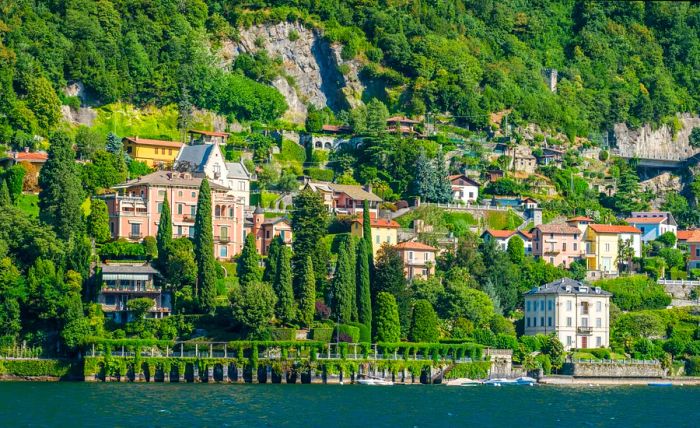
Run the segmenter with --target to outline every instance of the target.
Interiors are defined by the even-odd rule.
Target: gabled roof
[[[45,152],[37,152],[21,151],[16,152],[7,152],[7,158],[12,159],[16,162],[43,163],[47,162],[48,154]]]
[[[532,289],[526,293],[526,295],[547,294],[559,294],[576,295],[580,294],[587,295],[612,296],[611,293],[594,286],[568,278],[563,278]]]
[[[688,243],[700,243],[700,229],[694,229],[690,235],[684,240]]]
[[[231,134],[224,132],[209,131],[199,130],[189,130],[188,133],[201,135],[219,137],[227,137]]]
[[[637,234],[641,234],[640,230],[633,226],[625,225],[618,225],[596,224],[590,224],[588,227],[597,233],[609,234],[632,233]]]
[[[625,219],[626,222],[632,224],[657,224],[662,223],[666,221],[666,217],[632,217]]]
[[[147,139],[136,137],[124,137],[123,141],[125,140],[134,144],[139,145],[144,145],[164,147],[180,148],[185,145],[181,142],[175,141],[169,141],[161,140]]]
[[[468,182],[472,185],[478,187],[481,185],[478,182],[471,178],[463,174],[458,174],[456,175],[451,175],[448,177],[450,182],[452,182],[460,178]]]
[[[519,230],[518,233],[528,240],[531,241],[533,237],[532,233],[529,231]]]
[[[536,229],[543,233],[566,234],[582,234],[581,230],[575,227],[569,226],[565,224],[553,224],[544,224],[536,226],[535,229]]]
[[[566,221],[569,222],[580,222],[584,221],[589,222],[593,221],[592,219],[586,216],[575,216],[577,217],[570,218]]]
[[[396,228],[396,229],[400,228],[400,224],[393,220],[381,218],[370,218],[370,224],[371,228]],[[357,222],[362,225],[363,223],[363,217],[358,217],[353,220],[353,223]]]
[[[200,188],[202,178],[194,177],[191,174],[172,171],[157,171],[150,174],[113,186],[114,189],[124,189],[136,186],[152,186],[175,187]],[[227,188],[216,183],[210,181],[209,184],[212,190],[221,191],[227,191]]]
[[[245,166],[242,162],[234,162],[230,163],[225,163],[227,170],[227,178],[232,179],[250,179],[250,174]]]
[[[278,217],[265,219],[265,220],[262,225],[274,225],[280,223],[280,222],[284,222],[291,225],[290,221],[287,217],[283,216],[282,217]]]
[[[185,146],[181,148],[176,160],[176,167],[180,168],[187,165],[192,172],[197,172],[199,173],[204,172],[204,168],[215,146],[214,144],[202,144],[198,145]]]
[[[677,240],[680,241],[687,241],[696,231],[700,230],[700,229],[691,229],[687,230],[678,230],[676,234],[677,234]]]
[[[419,242],[411,241],[405,241],[407,242],[402,242],[393,247],[398,250],[411,250],[432,251],[437,251],[437,249],[431,246]]]
[[[509,238],[517,233],[515,232],[517,231],[509,230],[502,230],[490,229],[486,229],[482,234],[482,236],[486,234],[488,234],[494,237],[495,238],[502,238],[500,239]]]

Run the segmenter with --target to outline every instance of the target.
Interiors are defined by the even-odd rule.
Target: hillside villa
[[[394,248],[399,252],[404,265],[404,273],[407,279],[425,279],[435,274],[435,265],[437,249],[429,245],[413,241],[408,241],[397,244]]]
[[[580,259],[583,254],[581,246],[581,240],[582,232],[579,228],[565,224],[550,224],[537,225],[532,231],[532,253],[535,258],[540,258],[549,263],[557,266],[562,265],[568,268],[576,260]]]
[[[265,218],[264,210],[259,205],[254,211],[251,222],[246,222],[245,231],[246,234],[251,233],[256,237],[256,247],[258,252],[262,255],[267,255],[269,247],[275,237],[280,236],[284,244],[291,245],[292,241],[292,229],[290,220],[286,217]]]
[[[139,138],[140,137],[126,137],[122,139],[125,152],[133,159],[145,163],[152,168],[163,168],[171,166],[174,162],[179,150],[185,145],[181,142]]]
[[[498,248],[504,251],[507,249],[510,239],[514,236],[520,237],[523,241],[526,255],[532,254],[532,233],[519,230],[514,231],[510,230],[505,230],[487,229],[482,233],[481,238],[486,242],[493,240],[495,241]]]
[[[167,194],[172,216],[173,237],[194,236],[194,226],[199,189],[202,179],[185,172],[176,172],[158,171],[142,177],[128,181],[113,187],[117,192],[102,196],[108,206],[110,231],[114,239],[124,238],[134,241],[140,241],[147,236],[156,236],[164,199]],[[228,194],[228,189],[216,183],[210,183],[212,196],[213,232],[215,240],[214,245],[215,256],[221,260],[228,260],[241,251],[244,241],[244,205],[236,198]]]
[[[398,231],[400,224],[393,220],[371,217],[370,224],[372,240],[373,257],[376,257],[378,251],[383,243],[387,243],[390,245],[394,245],[398,243]],[[360,215],[360,217],[353,219],[351,226],[351,232],[352,236],[363,237],[363,219]]]
[[[631,249],[630,257],[641,257],[641,231],[633,226],[623,225],[589,224],[584,236],[586,255],[587,270],[600,272],[606,274],[617,274],[619,265],[628,262],[625,260],[618,260],[620,242],[628,242]]]
[[[578,281],[567,278],[563,278],[533,289],[526,293],[524,297],[524,334],[531,336],[540,334],[544,335],[555,334],[567,351],[576,348],[600,348],[609,346],[610,322],[609,314],[611,293]]]
[[[148,263],[146,264],[102,264],[99,280],[100,285],[96,302],[101,306],[106,318],[119,323],[124,323],[133,320],[133,315],[128,309],[129,300],[146,297],[154,300],[154,306],[148,310],[146,316],[150,318],[162,318],[171,314],[172,310],[171,294],[162,290],[155,280],[160,273]]]
[[[370,215],[376,217],[378,216],[378,206],[382,199],[373,193],[370,186],[347,185],[325,182],[307,181],[303,186],[321,194],[325,205],[328,207],[329,211],[339,214],[354,215],[360,215],[363,211],[363,202],[367,199],[369,207]]]
[[[477,201],[479,194],[479,183],[463,174],[449,176],[449,180],[451,184],[453,196],[453,200],[465,203],[471,203]]]
[[[629,224],[635,227],[641,231],[641,238],[642,242],[647,243],[654,240],[666,232],[670,232],[676,236],[678,229],[674,216],[669,212],[632,212],[630,217],[625,220]]]

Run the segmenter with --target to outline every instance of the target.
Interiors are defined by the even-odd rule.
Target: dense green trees
[[[213,313],[215,309],[216,287],[216,262],[214,256],[214,248],[212,218],[212,203],[211,190],[207,178],[201,180],[196,211],[194,240],[195,248],[195,256],[197,263],[197,296],[200,309],[204,312]]]
[[[158,255],[157,264],[161,270],[165,271],[167,267],[168,254],[169,246],[172,240],[173,233],[172,228],[172,218],[170,208],[170,204],[166,192],[162,204],[156,237]]]
[[[293,202],[295,208],[291,220],[293,235],[294,266],[296,266],[304,262],[305,255],[311,255],[314,269],[317,291],[325,290],[328,271],[328,255],[324,253],[325,247],[318,244],[325,235],[329,216],[327,207],[323,203],[321,195],[306,187],[294,197]]]
[[[87,233],[98,243],[104,243],[111,239],[111,235],[109,225],[109,218],[107,204],[101,199],[92,199],[91,204],[90,213],[87,219]]]
[[[282,246],[278,252],[278,268],[276,277],[273,283],[273,287],[278,299],[275,313],[277,318],[284,323],[290,323],[296,319],[297,311],[293,288],[292,268],[291,263],[292,256],[291,251],[287,246]]]
[[[376,309],[374,312],[374,337],[376,341],[393,342],[398,342],[401,336],[401,328],[399,320],[399,316],[398,307],[394,296],[385,292],[378,292],[376,299]]]
[[[244,287],[251,283],[257,282],[261,281],[263,273],[260,268],[260,257],[256,247],[256,239],[255,235],[251,233],[246,236],[245,244],[237,265],[237,274],[239,279],[239,283]],[[275,276],[270,278],[270,282],[276,280],[278,272],[275,272]],[[279,264],[279,250],[276,264]],[[278,265],[275,271],[278,271],[279,267]]]
[[[338,254],[335,271],[329,294],[332,312],[334,317],[345,323],[353,321],[353,309],[357,310],[353,306],[355,299],[352,297],[356,294],[354,269],[351,268],[351,260],[348,251],[348,247],[344,241],[339,246]]]
[[[370,282],[370,271],[369,258],[373,256],[368,251],[369,246],[363,237],[357,244],[356,271],[356,295],[358,318],[359,322],[366,325],[371,329],[372,323],[371,291]]]
[[[250,337],[260,336],[263,330],[271,320],[274,314],[275,306],[277,299],[273,290],[269,284],[261,282],[254,282],[242,287],[237,287],[231,295],[231,303],[234,319],[243,327],[247,330]]]
[[[52,226],[59,237],[66,240],[72,236],[79,233],[83,230],[83,220],[80,208],[83,199],[82,188],[77,172],[77,167],[75,163],[75,154],[72,149],[72,142],[69,136],[62,132],[58,132],[52,135],[48,161],[41,170],[39,178],[39,184],[42,190],[39,195],[40,219]]]
[[[432,343],[436,342],[439,337],[438,322],[437,315],[430,302],[426,300],[418,300],[414,303],[409,334],[409,339],[413,342],[425,342]]]
[[[316,281],[314,275],[314,271],[311,256],[307,255],[304,260],[304,263],[302,264],[300,273],[301,283],[299,297],[299,318],[302,324],[306,326],[311,326],[315,310],[316,294]]]

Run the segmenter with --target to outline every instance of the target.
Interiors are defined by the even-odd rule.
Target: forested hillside
[[[251,80],[257,76],[242,64],[234,65],[240,72],[231,74],[219,67],[215,54],[225,40],[235,40],[239,29],[253,24],[292,20],[320,29],[330,41],[342,42],[344,58],[356,58],[364,64],[361,75],[368,88],[363,98],[378,96],[394,111],[415,115],[448,112],[464,123],[485,127],[488,113],[513,108],[510,119],[558,129],[570,137],[609,128],[612,123],[627,122],[632,126],[669,121],[676,112],[697,112],[700,99],[700,4],[688,2],[616,2],[496,0],[371,1],[361,0],[259,0],[234,2],[210,0],[118,1],[101,0],[9,1],[0,1],[0,139],[24,138],[35,133],[46,135],[60,120],[59,104],[76,104],[61,91],[69,81],[80,81],[97,105],[119,100],[142,104],[190,103],[239,120],[273,121],[285,110],[284,99],[275,90]],[[546,76],[548,69],[557,69],[559,81],[556,93],[550,92]]]

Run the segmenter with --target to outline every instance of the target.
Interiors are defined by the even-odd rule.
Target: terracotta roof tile
[[[400,224],[393,220],[386,219],[380,218],[370,218],[370,226],[374,228],[396,228],[396,229],[400,228]],[[363,219],[364,218],[360,217],[353,220],[353,222],[357,222],[363,225]]]
[[[508,230],[502,230],[488,229],[483,233],[485,234],[489,234],[495,238],[508,238],[512,236],[516,233],[516,231]]]
[[[691,229],[687,230],[678,230],[677,233],[677,239],[680,241],[685,241],[689,239],[696,231],[700,230],[700,229]]]
[[[589,227],[590,228],[597,233],[611,233],[615,234],[622,233],[637,233],[641,234],[640,230],[633,226],[625,225],[618,225],[596,224],[590,224]]]
[[[405,242],[401,242],[394,247],[399,250],[414,250],[433,251],[437,251],[437,249],[431,246],[419,242],[411,241],[407,241]]]
[[[20,162],[25,161],[30,162],[34,161],[35,162],[45,162],[48,158],[48,154],[43,152],[17,152],[14,156],[15,161]]]
[[[552,224],[548,224],[538,225],[535,229],[539,230],[543,233],[568,234],[581,234],[581,230],[575,227],[569,226],[565,224]]]
[[[631,217],[624,220],[628,223],[635,224],[656,224],[664,222],[667,219],[664,217]]]
[[[157,140],[151,139],[147,139],[136,137],[125,137],[124,140],[128,141],[135,144],[141,144],[146,145],[168,147],[179,148],[185,145],[181,142],[173,141]]]
[[[690,235],[691,236],[687,237],[685,241],[688,243],[700,243],[700,229],[694,229]]]
[[[575,216],[577,217],[570,218],[566,221],[568,222],[581,221],[589,221],[587,222],[593,221],[592,219],[586,216]]]

